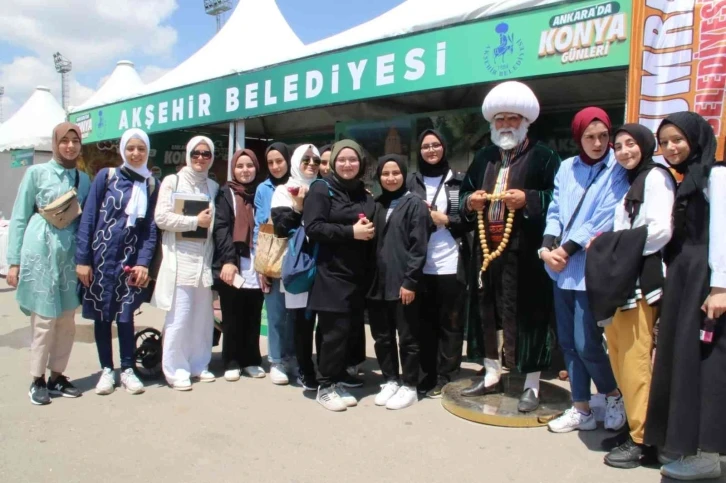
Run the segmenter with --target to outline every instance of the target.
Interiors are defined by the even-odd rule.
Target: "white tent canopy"
[[[206,45],[177,67],[157,80],[147,85],[145,93],[157,92],[279,63],[304,55],[304,45],[290,27],[277,6],[274,0],[241,0],[232,15],[221,30]]]
[[[144,84],[134,67],[133,62],[126,60],[120,60],[113,72],[100,88],[87,100],[79,106],[74,106],[71,111],[78,111],[109,104],[122,100],[138,96],[143,92]]]
[[[13,116],[0,126],[0,152],[11,149],[33,148],[40,151],[51,151],[52,141],[52,131],[56,125],[66,120],[66,113],[60,104],[51,93],[49,87],[38,86],[30,97]]]
[[[314,54],[343,48],[377,40],[384,39],[487,17],[507,12],[513,12],[561,2],[566,0],[450,0],[434,2],[430,0],[408,0],[396,7],[373,19],[343,32],[306,46],[306,55]]]

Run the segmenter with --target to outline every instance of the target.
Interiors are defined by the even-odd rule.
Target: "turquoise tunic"
[[[77,277],[75,271],[76,234],[80,217],[66,228],[57,229],[36,213],[35,206],[44,207],[75,186],[76,175],[80,176],[78,187],[78,200],[83,205],[90,189],[90,180],[87,174],[73,169],[66,169],[53,159],[46,163],[29,167],[22,180],[14,206],[11,219],[7,260],[9,265],[20,265],[19,280],[16,297],[22,311],[28,316],[32,312],[44,317],[57,318],[62,312],[75,309],[80,305],[77,293]]]

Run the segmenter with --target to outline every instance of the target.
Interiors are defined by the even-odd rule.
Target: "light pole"
[[[61,81],[62,103],[64,110],[68,110],[69,92],[68,74],[72,69],[72,63],[57,51],[53,56],[56,71],[61,74]]]
[[[216,17],[216,22],[217,32],[221,31],[222,25],[222,20],[224,13],[232,9],[233,8],[231,0],[204,0],[205,13],[212,16]]]

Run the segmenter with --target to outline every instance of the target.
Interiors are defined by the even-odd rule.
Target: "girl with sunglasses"
[[[276,236],[289,238],[293,231],[301,226],[303,207],[303,202],[311,184],[317,179],[321,161],[317,148],[310,144],[304,144],[295,149],[291,162],[291,175],[289,180],[284,184],[277,187],[273,195],[271,205],[271,214]],[[295,352],[299,370],[298,381],[305,390],[317,390],[317,385],[312,358],[313,335],[315,320],[312,316],[305,317],[308,293],[296,294],[285,293],[285,306],[291,314],[287,322],[292,324]],[[284,285],[280,288],[284,293]]]
[[[162,240],[163,257],[151,304],[167,312],[164,329],[162,366],[165,377],[172,388],[182,391],[192,390],[191,378],[197,378],[202,382],[213,382],[215,377],[208,369],[213,343],[214,319],[212,305],[212,290],[213,280],[211,268],[214,250],[213,237],[214,201],[218,190],[218,184],[207,176],[214,159],[214,145],[208,137],[196,136],[187,143],[186,166],[177,174],[167,176],[160,186],[154,220],[158,228],[163,231]],[[209,207],[194,217],[176,213],[174,207],[175,194],[204,195],[209,201]],[[196,231],[199,227],[207,230],[206,238],[178,238],[176,234]]]

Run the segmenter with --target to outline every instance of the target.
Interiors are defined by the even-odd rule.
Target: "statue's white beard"
[[[492,123],[491,127],[491,138],[493,143],[505,151],[513,149],[520,144],[526,139],[528,131],[529,123],[523,119],[520,125],[515,131],[510,128],[505,128],[497,130]]]

